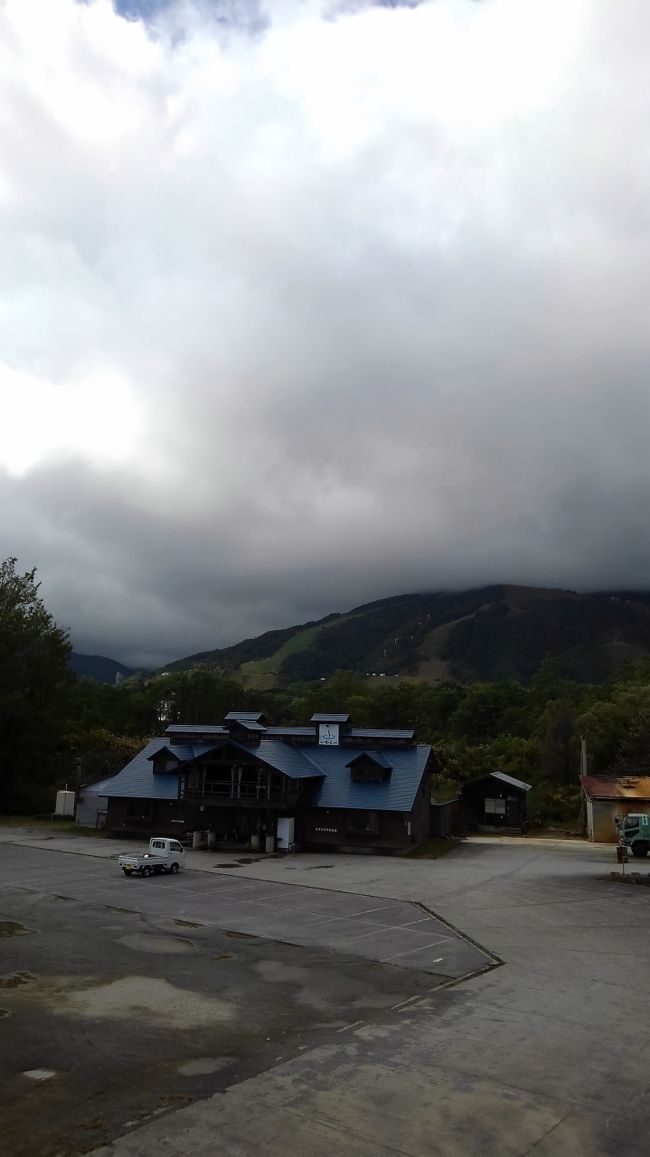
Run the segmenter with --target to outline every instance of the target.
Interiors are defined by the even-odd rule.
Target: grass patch
[[[0,828],[20,829],[64,835],[73,835],[95,836],[99,838],[106,838],[107,834],[106,830],[78,825],[71,819],[51,819],[40,816],[13,815],[0,815]]]
[[[418,858],[435,859],[443,857],[451,851],[456,845],[456,841],[450,840],[431,838],[406,853],[407,858]]]
[[[319,626],[298,632],[288,640],[272,655],[264,659],[247,661],[241,665],[241,671],[243,675],[273,674],[277,672],[285,658],[302,650],[309,646],[320,630]]]

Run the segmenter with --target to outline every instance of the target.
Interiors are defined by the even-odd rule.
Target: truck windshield
[[[637,817],[628,816],[625,820],[624,825],[625,829],[636,828],[639,826],[639,821]]]

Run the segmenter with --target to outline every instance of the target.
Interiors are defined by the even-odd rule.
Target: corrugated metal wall
[[[618,838],[614,817],[638,812],[645,813],[650,813],[650,805],[637,799],[621,800],[597,800],[589,801],[587,809],[588,817],[589,838],[595,842],[616,843]],[[591,809],[593,819],[589,824],[589,813]]]

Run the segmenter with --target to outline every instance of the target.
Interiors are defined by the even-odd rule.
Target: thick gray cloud
[[[402,590],[508,581],[584,588],[649,585],[650,541],[645,525],[650,490],[647,302],[650,276],[646,55],[650,13],[642,0],[614,6],[606,0],[432,0],[412,7],[278,0],[271,4],[165,4],[146,21],[121,17],[107,0],[6,0],[0,7],[0,541],[25,567],[37,564],[48,604],[71,629],[76,648],[150,664]]]

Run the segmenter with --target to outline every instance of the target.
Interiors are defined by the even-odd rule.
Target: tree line
[[[0,779],[3,810],[30,813],[52,811],[56,789],[69,783],[92,782],[116,773],[152,737],[174,722],[220,723],[230,709],[262,710],[271,723],[306,723],[314,712],[332,710],[349,712],[356,726],[414,728],[419,740],[433,745],[439,765],[432,789],[437,800],[451,798],[462,783],[489,770],[500,770],[534,785],[529,797],[529,814],[543,823],[575,823],[579,808],[580,736],[587,737],[590,773],[638,771],[650,762],[650,660],[630,665],[614,683],[577,683],[564,678],[553,660],[546,659],[529,683],[444,681],[434,685],[407,679],[365,680],[342,670],[324,682],[298,683],[271,691],[247,689],[204,668],[126,681],[114,687],[75,677],[67,667],[71,649],[67,631],[57,625],[40,597],[35,571],[20,573],[12,557],[0,565]]]

